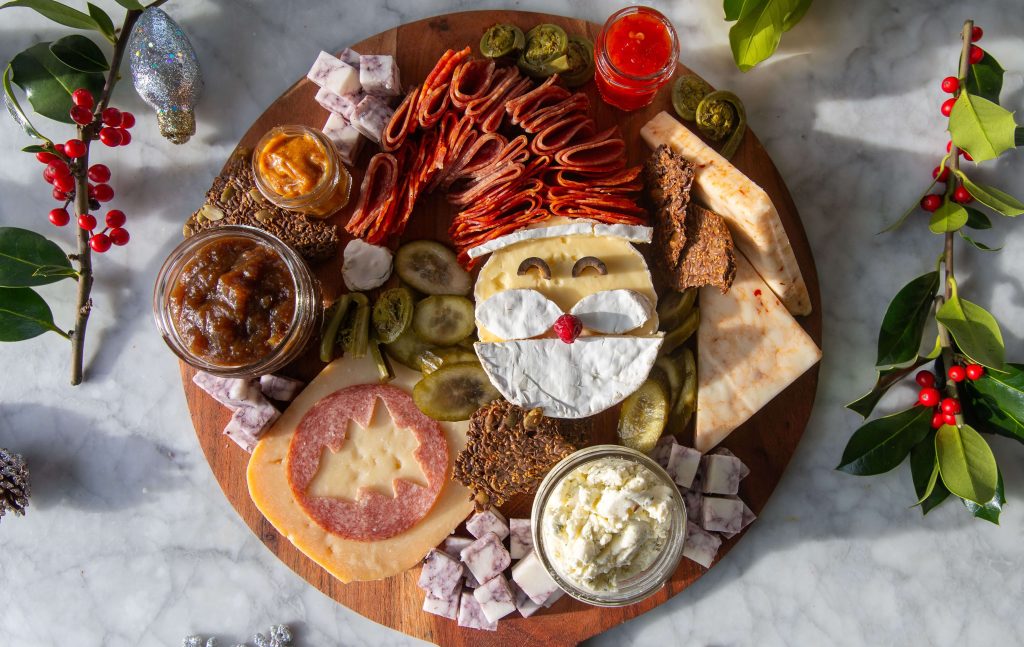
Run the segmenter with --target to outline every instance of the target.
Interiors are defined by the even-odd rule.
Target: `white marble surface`
[[[924,188],[945,144],[938,81],[955,70],[959,22],[971,15],[987,30],[984,42],[1010,71],[1005,104],[1024,108],[1020,70],[1024,70],[1024,15],[1017,0],[949,3],[898,0],[844,3],[819,0],[769,64],[743,75],[732,66],[719,0],[657,3],[681,29],[684,60],[718,86],[734,89],[746,102],[750,120],[790,185],[817,257],[825,310],[825,357],[815,413],[785,479],[746,539],[710,574],[668,604],[595,640],[593,644],[796,645],[888,645],[1019,644],[1024,576],[1024,475],[1021,446],[997,441],[1009,497],[1001,528],[974,520],[952,501],[923,519],[915,510],[906,465],[886,477],[865,479],[833,471],[858,417],[840,408],[869,384],[877,324],[896,285],[925,270],[938,254],[939,240],[917,226],[884,238],[872,235]],[[576,15],[600,21],[621,3],[547,0],[516,2],[370,1],[223,2],[176,0],[165,7],[192,35],[208,86],[198,111],[199,133],[189,145],[176,148],[158,137],[154,118],[125,83],[115,101],[140,116],[132,147],[101,153],[114,172],[118,206],[129,214],[132,244],[99,258],[95,313],[89,336],[89,382],[75,389],[65,385],[67,349],[55,335],[0,348],[0,444],[24,453],[31,464],[35,492],[29,514],[0,524],[0,644],[16,647],[71,645],[177,645],[188,632],[219,635],[229,645],[278,620],[295,627],[298,645],[396,645],[416,642],[347,611],[301,580],[261,545],[228,505],[206,465],[188,420],[175,361],[162,345],[148,315],[154,273],[238,137],[269,102],[306,71],[318,48],[337,48],[399,23],[449,10],[505,6]],[[959,267],[963,292],[993,309],[1001,319],[1011,357],[1024,358],[1024,294],[1020,281],[1024,231],[1002,219],[983,239],[1010,247],[996,256],[963,253]],[[5,116],[0,118],[0,222],[54,233],[44,217],[52,202],[39,178],[40,166],[15,150],[30,142]],[[5,60],[35,41],[67,33],[21,8],[0,11],[0,59]],[[1022,155],[978,172],[1021,195]],[[69,285],[45,288],[61,323],[70,319]],[[909,388],[889,400],[910,398]]]

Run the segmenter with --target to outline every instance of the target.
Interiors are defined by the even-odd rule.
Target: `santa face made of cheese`
[[[475,287],[476,317],[480,340],[474,348],[493,385],[507,400],[524,408],[542,407],[547,417],[584,418],[612,407],[637,390],[650,373],[663,340],[658,330],[655,292],[646,262],[633,243],[650,241],[650,227],[599,224],[588,221],[574,221],[538,228],[520,230],[470,250],[471,258],[491,254],[479,274]],[[567,314],[572,317],[561,322],[581,330],[578,336],[555,333],[555,323]]]

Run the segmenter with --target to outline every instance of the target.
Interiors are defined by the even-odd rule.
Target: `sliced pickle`
[[[380,383],[384,383],[393,380],[395,376],[389,361],[382,351],[379,340],[371,337],[369,345],[369,352],[378,370]]]
[[[421,240],[408,243],[400,247],[395,256],[395,269],[401,279],[415,289],[429,295],[464,295],[469,293],[472,287],[472,278],[458,263],[455,253],[437,241]]]
[[[683,373],[683,382],[681,387],[680,394],[673,407],[672,414],[673,425],[677,426],[677,431],[682,431],[688,424],[695,410],[697,394],[697,376],[695,359],[691,349],[684,348],[679,362]]]
[[[350,302],[350,297],[347,293],[339,297],[326,312],[324,318],[325,324],[321,332],[320,357],[321,361],[328,363],[335,358],[336,343],[340,327],[346,316]]]
[[[671,406],[674,407],[678,400],[683,386],[684,378],[684,372],[680,361],[667,356],[662,356],[657,359],[655,363],[655,368],[660,370],[664,373],[668,387],[668,392],[670,396]]]
[[[669,355],[682,346],[693,334],[697,330],[700,320],[700,313],[699,308],[693,308],[680,325],[666,334],[660,352],[661,355]]]
[[[439,369],[444,366],[462,363],[479,363],[477,356],[473,350],[464,348],[460,346],[454,346],[446,348],[438,348],[425,351],[419,358],[421,369],[424,374],[429,374]]]
[[[488,58],[502,58],[518,55],[524,48],[526,44],[526,36],[520,28],[514,25],[506,23],[500,23],[492,26],[486,30],[481,38],[479,48],[482,55]]]
[[[474,308],[472,301],[462,296],[444,295],[436,295],[425,298],[415,306],[412,323],[413,328],[419,337],[429,343],[441,346],[450,346],[470,336],[475,329]]]
[[[414,307],[413,297],[410,291],[402,286],[386,290],[380,294],[374,305],[372,315],[373,326],[379,341],[383,343],[389,343],[394,341],[411,325]]]
[[[658,302],[657,310],[659,325],[662,330],[670,330],[676,328],[683,320],[693,306],[697,295],[697,288],[689,288],[681,292],[671,292]]]
[[[646,454],[652,450],[664,431],[669,413],[669,397],[662,383],[656,379],[647,379],[638,390],[625,399],[621,407],[617,432],[620,442],[625,446]]]
[[[463,363],[445,366],[427,375],[417,383],[413,389],[413,398],[419,409],[432,418],[442,421],[459,421],[468,420],[477,409],[490,402],[500,398],[500,394],[491,384],[486,374],[479,364]]]
[[[415,370],[421,370],[420,357],[425,351],[432,350],[436,347],[421,339],[410,326],[393,342],[385,344],[385,350],[388,355],[400,363]]]
[[[348,295],[356,307],[346,319],[338,333],[338,342],[343,348],[345,353],[355,358],[365,357],[368,351],[369,335],[370,308],[368,299],[364,294],[356,292]]]

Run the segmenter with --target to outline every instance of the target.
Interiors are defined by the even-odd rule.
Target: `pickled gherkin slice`
[[[617,434],[622,445],[646,454],[652,450],[664,431],[669,413],[669,397],[663,384],[658,379],[647,379],[638,390],[624,400],[620,412]]]
[[[319,353],[321,361],[328,363],[334,359],[335,355],[336,342],[340,328],[346,316],[351,301],[349,294],[340,296],[328,310],[325,314],[325,324],[321,334],[320,352]]]
[[[413,387],[413,399],[422,412],[436,420],[445,421],[459,421],[468,420],[476,410],[488,403],[500,398],[500,394],[491,384],[486,374],[479,364],[463,363],[443,367],[424,377]]]
[[[455,253],[437,241],[421,240],[402,245],[397,251],[394,262],[396,272],[403,281],[413,288],[428,295],[447,294],[464,295],[469,293],[472,287],[472,278],[458,263]]]
[[[700,319],[700,315],[699,308],[693,308],[680,325],[666,334],[660,352],[661,355],[669,355],[682,346],[696,331],[699,325]]]
[[[412,326],[419,337],[429,343],[441,346],[451,346],[471,335],[475,331],[474,303],[465,297],[448,295],[438,295],[425,298],[416,305],[413,316]]]
[[[343,348],[345,353],[355,358],[361,358],[366,356],[368,350],[369,336],[370,308],[368,299],[364,294],[356,292],[348,295],[356,307],[345,319],[338,333],[338,342]]]
[[[672,412],[673,424],[678,426],[678,431],[686,427],[695,411],[697,392],[697,376],[695,358],[690,348],[684,348],[680,360],[683,376],[683,381],[679,397],[674,404]]]
[[[381,293],[374,305],[372,315],[373,326],[379,341],[383,343],[389,343],[395,341],[408,327],[411,323],[414,309],[413,296],[409,290],[402,287],[388,289]]]
[[[657,308],[660,328],[664,330],[670,330],[678,326],[693,307],[697,294],[697,289],[692,287],[680,292],[672,292],[659,301]]]
[[[423,374],[429,374],[445,366],[461,363],[478,363],[478,359],[474,351],[458,346],[453,347],[432,349],[426,351],[420,355],[419,361]]]
[[[484,32],[480,42],[479,48],[482,55],[489,58],[499,58],[519,55],[526,45],[526,38],[522,30],[517,26],[506,23],[494,24]]]
[[[666,356],[662,356],[657,359],[655,363],[655,368],[661,370],[664,374],[667,382],[671,405],[675,406],[682,390],[685,376],[681,363],[677,359]]]
[[[410,325],[395,341],[384,345],[387,355],[404,365],[415,370],[421,370],[420,357],[425,351],[432,350],[436,347],[425,341],[417,335]]]

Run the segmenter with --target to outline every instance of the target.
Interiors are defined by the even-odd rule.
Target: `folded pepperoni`
[[[450,49],[444,53],[422,83],[423,90],[417,108],[417,114],[422,112],[426,94],[440,86],[446,86],[450,83],[455,69],[468,58],[472,49],[468,46],[457,52]]]
[[[513,125],[518,125],[525,119],[547,107],[558,103],[571,96],[571,92],[563,87],[556,85],[558,81],[558,75],[552,75],[543,83],[532,90],[506,102],[505,107]]]
[[[504,136],[496,133],[487,133],[476,137],[474,141],[460,153],[459,157],[455,160],[447,170],[446,177],[440,185],[446,190],[457,181],[470,176],[475,171],[490,167],[493,162],[498,159],[508,142]]]
[[[424,129],[432,128],[438,123],[448,108],[450,99],[447,84],[442,84],[429,89],[425,86],[421,92],[417,116],[419,126]]]
[[[494,132],[501,128],[507,114],[505,107],[507,101],[520,96],[534,87],[534,82],[530,79],[525,77],[520,79],[518,83],[512,86],[501,100],[494,102],[488,112],[484,114],[480,121],[481,129],[485,132]]]
[[[447,192],[447,199],[451,204],[462,206],[470,204],[496,186],[521,176],[525,168],[522,164],[510,164],[499,168],[489,175],[481,178],[470,181],[461,189]]]
[[[564,100],[540,110],[536,111],[521,121],[520,125],[527,133],[534,133],[563,118],[577,114],[586,115],[589,111],[589,98],[585,93],[577,92]]]
[[[548,124],[545,128],[534,134],[530,146],[530,151],[537,155],[546,155],[555,153],[574,142],[586,140],[594,134],[595,124],[593,120],[584,113],[570,115]]]
[[[371,158],[362,181],[359,198],[354,211],[345,227],[346,231],[356,237],[367,239],[372,230],[379,229],[381,222],[386,219],[388,207],[393,201],[399,167],[398,159],[390,153],[378,153]]]
[[[391,120],[382,132],[381,139],[381,147],[386,152],[391,152],[397,149],[416,128],[418,124],[418,117],[414,114],[421,88],[416,87],[405,97],[393,114]]]
[[[482,219],[493,213],[494,209],[515,196],[533,195],[541,199],[547,188],[540,179],[519,177],[494,186],[486,195],[477,200],[474,204],[459,212],[460,216],[469,219]]]
[[[479,123],[483,117],[496,104],[504,105],[504,98],[514,86],[518,84],[521,78],[517,67],[505,67],[496,72],[492,89],[483,96],[471,101],[466,105],[465,114],[474,118]]]
[[[616,126],[595,135],[583,142],[571,145],[557,152],[553,157],[556,165],[572,170],[601,168],[609,171],[625,167],[626,146]]]
[[[529,159],[528,141],[525,135],[519,135],[506,143],[493,160],[482,166],[470,164],[463,170],[463,175],[476,178],[488,175],[501,166],[508,164],[525,164]]]
[[[491,87],[495,72],[495,62],[491,59],[473,59],[465,61],[454,71],[449,89],[451,101],[451,105],[459,109],[464,109],[468,103],[485,96]]]
[[[622,189],[628,191],[642,191],[643,185],[641,177],[642,167],[638,165],[608,173],[590,174],[563,169],[555,171],[551,174],[550,183],[558,186],[581,189],[602,188],[609,188]]]

